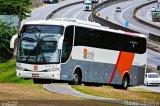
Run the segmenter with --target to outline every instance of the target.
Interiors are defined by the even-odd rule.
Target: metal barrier
[[[133,18],[137,20],[139,22],[143,24],[147,25],[151,27],[155,27],[153,28],[160,30],[160,26],[157,26],[147,22],[137,17],[136,14],[138,11],[140,9],[146,6],[156,2],[157,1],[152,1],[147,3],[146,3],[138,7],[134,10]],[[151,33],[149,33],[148,41],[151,43],[153,43],[155,46],[160,46],[160,35]],[[159,47],[159,48],[160,48],[160,47]]]
[[[143,4],[135,9],[134,11],[133,18],[134,18],[141,23],[155,28],[156,29],[160,30],[160,26],[155,25],[145,21],[137,17],[136,14],[138,11],[140,9],[144,7],[153,3],[156,3],[156,1],[153,1]]]
[[[105,19],[98,16],[97,13],[99,11],[104,8],[113,4],[119,3],[122,2],[129,1],[127,0],[112,0],[110,3],[110,0],[106,1],[104,1],[104,2],[99,4],[94,7],[92,13],[92,17],[94,20],[95,21],[101,24],[102,25],[112,28],[116,29],[117,30],[123,30],[128,32],[139,33],[141,33],[134,30],[130,29],[129,29],[123,26],[119,25],[116,24]]]

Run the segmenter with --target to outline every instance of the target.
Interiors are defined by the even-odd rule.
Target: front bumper
[[[54,79],[52,80],[56,79],[54,80],[60,80],[60,76],[59,72],[40,72],[26,71],[17,70],[17,77],[21,78],[34,79]]]

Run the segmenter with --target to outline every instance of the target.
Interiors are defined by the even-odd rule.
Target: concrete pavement
[[[66,1],[62,1],[58,3],[52,4],[48,4],[39,8],[35,9],[31,12],[31,17],[27,17],[29,18],[23,20],[21,24],[22,25],[28,21],[39,20],[45,20],[47,16],[55,10],[66,5],[77,2],[81,1],[83,0],[64,0]]]
[[[43,87],[47,90],[51,92],[54,92],[60,94],[72,96],[80,97],[88,99],[98,100],[112,103],[125,104],[125,101],[120,100],[116,99],[110,98],[101,97],[88,95],[80,92],[74,89],[69,85],[57,84],[44,84]]]

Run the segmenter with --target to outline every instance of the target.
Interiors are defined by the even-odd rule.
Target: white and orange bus
[[[71,84],[79,84],[84,83],[85,85],[93,83],[100,84],[108,84],[116,86],[118,85],[126,90],[129,85],[136,85],[144,82],[144,75],[146,67],[146,38],[143,34],[128,33],[121,31],[111,29],[104,27],[99,24],[85,21],[78,20],[60,19],[53,19],[51,20],[44,20],[27,22],[23,27],[19,36],[18,34],[19,43],[17,49],[17,76],[21,78],[33,79],[34,83],[50,83],[54,80],[67,81]],[[11,45],[14,45],[14,40],[12,39]]]

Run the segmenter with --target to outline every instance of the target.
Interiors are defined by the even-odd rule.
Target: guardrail
[[[109,1],[104,1],[104,2],[99,4],[94,7],[92,13],[92,17],[94,20],[95,21],[101,24],[102,25],[112,28],[116,29],[117,30],[123,30],[128,32],[139,33],[141,33],[136,31],[135,30],[129,29],[123,26],[119,25],[116,24],[112,22],[107,20],[107,19],[102,18],[98,16],[97,12],[104,8],[113,4],[119,3],[122,2],[129,1],[127,0],[111,0],[113,1],[107,0]]]
[[[157,26],[147,22],[137,17],[136,15],[139,9],[143,8],[144,7],[153,3],[156,3],[158,1],[153,1],[146,3],[138,7],[134,10],[133,18],[137,20],[139,22],[143,24],[147,25],[156,29],[160,30],[160,26]],[[151,44],[158,47],[158,49],[159,53],[160,51],[160,35],[151,33],[149,33],[148,41],[151,43],[153,43]]]
[[[79,1],[77,2],[65,5],[56,9],[57,10],[52,11],[52,13],[47,16],[46,19],[47,20],[51,18],[56,12],[60,11],[60,10],[65,8],[76,4],[83,3],[83,1]]]

